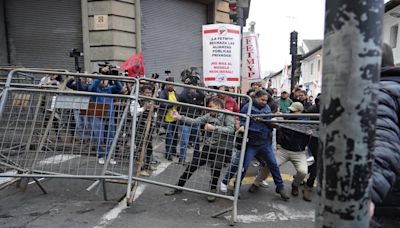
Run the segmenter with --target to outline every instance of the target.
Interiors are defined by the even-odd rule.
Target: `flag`
[[[121,70],[127,70],[128,72],[128,76],[133,77],[143,76],[145,72],[142,52],[138,52],[140,53],[134,54],[125,61],[120,67]]]

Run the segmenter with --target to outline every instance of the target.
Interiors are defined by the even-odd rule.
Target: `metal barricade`
[[[240,153],[240,160],[237,169],[242,171],[246,142],[238,139],[247,138],[247,131],[249,123],[252,103],[250,97],[222,91],[187,85],[144,78],[140,80],[141,92],[139,96],[136,135],[135,142],[137,149],[134,157],[138,164],[136,174],[132,178],[137,181],[167,187],[166,195],[178,193],[182,190],[219,198],[231,200],[234,206],[215,215],[216,216],[232,211],[231,222],[235,222],[237,214],[237,203],[239,192],[239,184],[230,193],[223,193],[218,190],[220,182],[227,171],[225,166],[231,164],[231,159],[236,157],[235,153]],[[204,103],[215,102],[213,97],[224,96],[230,96],[250,102],[249,113],[243,114],[222,109],[218,109],[207,107],[200,102],[196,104],[185,103],[176,95],[177,101],[169,100],[165,88],[173,85],[176,90],[192,92],[205,94]],[[239,117],[246,125],[243,136],[238,136]],[[183,119],[175,121],[170,115],[172,110],[176,110]],[[157,176],[150,173],[157,165],[165,170]],[[137,182],[133,189],[130,199],[134,198]],[[241,172],[237,172],[237,179],[241,179]],[[156,95],[164,93],[160,98]]]
[[[139,85],[136,79],[123,77],[100,75],[55,72],[18,69],[10,72],[0,104],[0,172],[0,177],[33,178],[45,193],[45,189],[35,179],[41,177],[96,179],[101,180],[105,199],[105,179],[125,180],[128,186],[126,195],[130,195],[132,180],[134,145],[125,139],[128,134],[135,139],[136,119],[135,114],[129,119],[131,104],[137,102]],[[58,74],[70,77],[57,89],[44,86],[12,87],[12,77],[19,72],[34,74]],[[110,89],[114,88],[116,93],[122,89],[120,82],[130,85],[132,89],[131,95],[99,93],[96,86],[106,80],[114,81],[114,86],[103,88]],[[69,80],[81,80],[77,78],[94,78],[89,91],[76,91],[63,89]]]
[[[257,120],[272,124],[278,127],[285,128],[301,133],[310,134],[315,137],[319,137],[319,128],[320,120],[319,122],[320,114],[303,113],[305,114],[278,114],[256,115],[252,115],[251,118],[260,118]]]

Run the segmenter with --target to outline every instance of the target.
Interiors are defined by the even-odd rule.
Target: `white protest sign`
[[[210,25],[203,25],[202,31],[203,37],[203,79],[206,86],[223,86],[235,87],[240,86],[240,43],[241,35],[239,26],[228,24],[212,24]]]
[[[251,82],[261,81],[260,67],[259,60],[258,42],[258,38],[256,34],[252,33],[244,33],[243,36],[243,56],[242,61],[243,65],[243,76],[245,77]]]

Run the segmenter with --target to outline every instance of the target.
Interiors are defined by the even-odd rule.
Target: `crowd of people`
[[[138,103],[132,103],[130,111],[132,116],[137,116],[138,122],[136,144],[139,152],[145,146],[145,157],[141,175],[149,177],[149,172],[157,168],[151,165],[157,163],[153,157],[153,133],[143,140],[146,130],[146,123],[151,120],[149,132],[165,130],[165,139],[164,158],[168,161],[173,161],[177,156],[177,162],[185,166],[184,172],[180,174],[176,185],[183,187],[197,169],[207,164],[211,167],[210,192],[228,193],[230,182],[240,171],[242,179],[233,183],[240,185],[253,161],[258,160],[259,170],[253,184],[247,190],[254,194],[267,185],[265,180],[271,174],[276,187],[275,191],[285,201],[290,198],[283,181],[280,166],[287,162],[291,162],[296,170],[291,185],[291,196],[296,197],[302,193],[302,198],[308,202],[312,200],[312,191],[317,176],[318,138],[310,132],[300,132],[266,123],[269,118],[261,115],[273,113],[288,113],[295,114],[320,112],[320,93],[314,98],[300,85],[296,86],[293,91],[282,91],[279,96],[276,88],[264,87],[260,82],[252,83],[248,93],[253,103],[252,108],[248,102],[226,94],[235,90],[226,86],[215,87],[222,92],[208,93],[201,89],[186,87],[179,92],[175,89],[173,77],[167,76],[160,89],[153,83],[144,83],[140,89],[141,98]],[[378,109],[378,123],[377,138],[371,186],[371,207],[382,203],[399,178],[400,171],[397,165],[399,161],[398,118],[399,99],[398,88],[398,68],[394,68],[393,60],[383,64],[380,98]],[[104,159],[107,155],[116,131],[114,100],[103,96],[91,96],[90,104],[103,105],[100,109],[107,110],[100,115],[89,115],[73,109],[77,135],[82,140],[89,137],[96,142],[96,148],[99,164],[104,164]],[[69,89],[106,94],[130,94],[132,90],[129,84],[98,79],[90,80],[71,77],[65,84]],[[41,84],[60,85],[62,80],[55,76],[42,79]],[[247,141],[242,170],[238,170],[240,158],[241,141]],[[246,119],[237,113],[248,114],[249,108],[252,115],[261,117],[251,118],[248,129],[246,129]],[[170,189],[164,195],[173,195],[181,192],[181,189]],[[84,129],[86,125],[95,130],[88,134]],[[247,139],[243,139],[241,135],[245,130],[249,131]],[[193,148],[193,156],[187,157],[189,148]],[[208,196],[208,202],[215,202],[215,196]],[[297,114],[288,120],[302,119]],[[115,160],[111,159],[109,164],[116,164]],[[389,144],[387,135],[392,137]],[[388,126],[388,122],[393,121],[392,125]],[[142,97],[154,98],[148,99]]]
[[[156,126],[165,130],[165,145],[164,158],[168,161],[173,161],[174,157],[179,157],[177,162],[187,166],[184,172],[180,177],[177,185],[182,187],[198,168],[206,164],[211,165],[211,177],[210,192],[217,192],[218,184],[222,193],[227,192],[229,181],[237,175],[240,157],[241,141],[241,134],[245,129],[245,119],[228,113],[247,114],[249,108],[252,114],[289,113],[301,113],[310,110],[319,111],[318,96],[315,100],[317,104],[311,104],[307,98],[307,92],[297,88],[289,95],[286,91],[282,92],[280,97],[276,96],[276,89],[264,88],[260,82],[252,83],[251,88],[248,92],[253,101],[253,107],[249,107],[249,103],[222,92],[213,94],[208,93],[200,89],[190,88],[184,88],[179,94],[172,83],[175,78],[168,76],[157,91],[153,83],[144,83],[140,89],[140,95],[149,99],[141,98],[138,103],[131,103],[130,112],[133,117],[134,105],[137,105],[136,114],[137,119],[136,144],[138,153],[144,148],[145,152],[144,163],[140,175],[149,176],[151,171],[155,170],[157,162],[153,156],[153,134]],[[273,146],[272,134],[274,126],[267,124],[262,120],[269,119],[264,117],[259,119],[253,117],[250,122],[247,144],[242,173],[242,179],[255,158],[260,165],[260,171],[254,184],[250,187],[249,191],[254,193],[265,180],[270,171],[276,185],[276,191],[284,201],[289,199],[281,175],[279,166],[288,161],[293,163],[297,171],[291,192],[294,197],[299,194],[298,185],[302,184],[308,170],[307,163],[308,154],[316,155],[316,149],[310,149],[311,136],[284,129],[279,129],[276,139],[279,145],[277,151]],[[89,139],[94,142],[99,164],[104,164],[116,132],[116,117],[121,114],[116,112],[115,102],[113,98],[99,95],[91,97],[89,107],[93,112],[77,110],[73,110],[76,132],[79,141]],[[130,94],[132,88],[126,83],[97,79],[69,78],[66,83],[66,87],[73,90],[93,92],[100,94]],[[60,85],[62,80],[50,77],[42,80],[42,84]],[[310,190],[315,183],[310,180],[310,187],[304,193],[304,200],[311,201]],[[220,86],[214,89],[228,92],[233,90],[226,86]],[[223,110],[227,113],[207,111],[201,107],[206,107],[217,110]],[[188,148],[193,148],[193,156],[188,160]],[[218,180],[225,165],[228,169],[223,175],[223,179]],[[169,195],[179,193],[179,190],[173,189],[165,194]],[[167,102],[156,102],[150,97],[156,97]],[[117,163],[113,156],[110,160],[111,166]],[[147,139],[145,133],[148,126],[152,128],[148,130]],[[208,200],[212,202],[216,198],[210,196]],[[147,126],[150,115],[152,124]],[[177,102],[187,104],[178,106]],[[96,110],[102,110],[100,115]]]

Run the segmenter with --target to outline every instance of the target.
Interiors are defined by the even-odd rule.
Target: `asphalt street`
[[[124,202],[117,202],[126,190],[126,185],[107,183],[108,201],[104,201],[101,192],[96,195],[95,191],[89,192],[85,189],[93,182],[88,180],[52,179],[48,178],[40,181],[49,193],[44,195],[33,181],[23,193],[13,185],[0,191],[0,227],[50,227],[163,227],[227,227],[229,220],[230,213],[213,219],[212,215],[232,206],[232,202],[224,199],[219,199],[214,203],[207,202],[206,196],[188,192],[172,196],[163,196],[167,188],[148,184],[140,184],[137,190],[136,199],[129,208]],[[304,202],[300,197],[291,199],[287,202],[282,201],[274,191],[274,183],[269,179],[270,187],[261,189],[258,193],[254,194],[246,192],[257,169],[253,167],[250,171],[241,190],[241,198],[238,204],[238,221],[234,227],[312,227],[314,218],[313,203]],[[287,187],[290,186],[290,177],[293,173],[292,165],[285,165],[282,169]],[[170,169],[174,169],[176,165],[164,162],[159,165],[164,167],[157,171],[160,178]]]

